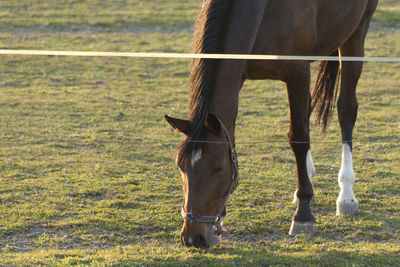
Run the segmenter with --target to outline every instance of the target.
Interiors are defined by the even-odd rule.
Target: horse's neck
[[[235,127],[235,123],[238,111],[238,99],[239,91],[243,83],[242,80],[243,67],[242,64],[235,64],[226,61],[220,63],[218,68],[215,82],[215,86],[212,91],[210,102],[210,112],[216,115],[221,119],[228,131],[233,142],[235,140],[234,133]]]
[[[246,64],[246,60],[221,60],[218,64],[216,71],[215,87],[213,93],[210,105],[210,111],[213,112],[221,118],[232,136],[234,136],[234,129],[238,108],[238,94],[240,89],[243,84],[243,74]],[[269,1],[250,0],[253,2],[249,5],[248,0],[238,0],[235,4],[231,15],[231,19],[225,37],[223,53],[228,54],[251,54],[256,37],[263,18],[265,7]],[[250,18],[247,14],[253,14]]]

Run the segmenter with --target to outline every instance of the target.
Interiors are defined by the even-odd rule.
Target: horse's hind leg
[[[353,129],[357,116],[357,112],[358,106],[356,96],[356,86],[361,73],[362,63],[358,62],[344,62],[342,66],[342,85],[338,102],[338,114],[342,135],[342,158],[341,167],[338,176],[338,180],[340,191],[336,204],[337,204],[337,215],[348,214],[352,215],[358,211],[358,203],[353,193],[352,188],[355,182],[355,177],[352,164],[352,135]],[[344,54],[345,49],[343,49]]]
[[[341,167],[338,176],[338,180],[340,188],[340,192],[336,203],[337,205],[336,215],[348,214],[353,216],[358,210],[358,203],[353,193],[352,188],[355,182],[355,177],[352,164],[352,135],[355,122],[356,122],[358,106],[356,95],[356,87],[362,71],[363,63],[361,62],[342,62],[342,69],[341,86],[340,95],[338,101],[338,115],[341,128],[342,138],[342,158]],[[340,49],[343,56],[364,56],[364,42],[367,31],[368,30],[369,18],[365,18],[352,36]]]
[[[310,95],[309,89],[310,81],[310,69],[309,64],[305,63],[294,66],[291,73],[287,77],[286,82],[290,108],[290,125],[288,133],[289,141],[296,158],[298,179],[297,196],[298,199],[297,208],[292,220],[292,225],[288,235],[295,235],[299,233],[313,233],[315,229],[315,219],[311,212],[310,206],[310,202],[313,196],[313,188],[309,176],[310,175],[307,166],[311,164],[310,160],[309,127]]]

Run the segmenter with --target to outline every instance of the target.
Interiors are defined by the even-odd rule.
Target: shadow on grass
[[[160,257],[144,259],[125,259],[119,262],[122,265],[136,265],[155,266],[157,265],[178,266],[209,265],[222,266],[232,265],[259,266],[276,265],[299,266],[319,265],[330,266],[344,266],[356,264],[358,266],[373,266],[377,265],[384,266],[393,266],[398,264],[398,252],[382,253],[372,251],[367,253],[362,253],[355,251],[350,252],[337,249],[329,249],[323,246],[318,249],[296,248],[271,244],[266,246],[255,246],[243,248],[220,248],[198,252],[189,250],[190,255],[186,258],[180,257]]]

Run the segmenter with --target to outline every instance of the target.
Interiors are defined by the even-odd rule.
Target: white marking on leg
[[[316,172],[315,166],[311,154],[310,149],[307,154],[307,158],[306,161],[308,177],[309,177],[311,183],[312,183],[312,179]]]
[[[355,183],[355,177],[352,162],[352,154],[351,149],[349,144],[343,144],[342,151],[342,158],[341,167],[338,176],[338,180],[340,191],[337,201],[337,215],[346,214],[353,214],[357,211],[358,207],[358,203],[353,193],[352,188]]]
[[[201,159],[202,155],[202,150],[200,149],[196,151],[193,151],[192,153],[191,162],[191,166],[194,167],[197,162]]]
[[[308,150],[306,160],[307,171],[309,179],[312,185],[312,179],[316,172],[315,166],[314,164],[310,150]],[[293,201],[294,204],[297,204],[297,188],[294,194]]]
[[[193,238],[192,240],[191,235],[188,239],[188,243],[187,244],[191,246],[193,243]]]

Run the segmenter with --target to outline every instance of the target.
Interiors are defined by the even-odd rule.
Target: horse
[[[316,112],[316,122],[325,130],[332,117],[332,112],[336,100],[342,139],[342,160],[338,178],[340,190],[336,203],[336,213],[354,215],[358,210],[358,203],[352,191],[355,181],[352,163],[352,134],[357,115],[358,106],[356,88],[363,66],[362,62],[320,61],[315,88],[310,92],[310,60],[286,60],[192,59],[189,78],[190,96],[188,120],[164,116],[168,123],[177,131],[184,134],[185,138],[177,150],[176,164],[180,168],[184,200],[181,211],[184,222],[180,235],[182,244],[188,247],[207,248],[217,245],[226,232],[222,231],[221,224],[226,214],[225,204],[238,183],[238,166],[235,148],[235,124],[238,111],[239,93],[246,79],[271,79],[283,81],[286,85],[290,111],[288,140],[296,159],[298,183],[294,198],[297,208],[292,219],[289,235],[294,236],[300,233],[312,234],[315,230],[315,219],[309,206],[314,196],[312,181],[315,169],[310,149],[309,126],[311,112]],[[205,54],[264,54],[317,56],[364,56],[364,45],[370,22],[379,0],[204,0],[195,24],[193,40],[193,52]]]

